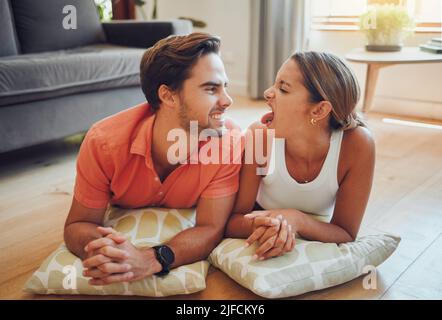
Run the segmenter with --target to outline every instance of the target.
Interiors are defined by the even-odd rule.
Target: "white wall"
[[[230,81],[229,88],[229,93],[247,96],[247,91],[249,60],[250,24],[250,0],[173,0],[158,0],[158,20],[174,19],[183,16],[205,21],[207,23],[207,27],[203,29],[194,28],[194,31],[201,31],[210,33],[221,37],[221,55],[226,67],[226,71]],[[146,16],[150,17],[151,13],[151,3],[154,1],[148,1],[144,8]]]
[[[442,63],[431,63],[427,64],[412,64],[391,66],[381,69],[379,73],[375,95],[372,110],[381,112],[414,116],[430,118],[442,119]],[[363,47],[366,43],[363,35],[357,31],[330,31],[312,30],[310,36],[310,50],[320,50],[332,52],[342,57],[348,52],[357,47]],[[413,36],[405,41],[405,46],[417,46],[434,37],[442,36],[436,33],[417,33]],[[354,70],[360,82],[362,93],[365,87],[366,64],[362,64],[350,63]]]

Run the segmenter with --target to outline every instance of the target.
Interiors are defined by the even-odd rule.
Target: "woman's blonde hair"
[[[356,77],[349,67],[338,57],[329,53],[309,51],[310,52],[296,52],[291,57],[297,64],[301,72],[303,79],[303,84],[310,94],[310,103],[318,103],[325,100],[330,102],[332,106],[332,110],[329,124],[332,129],[340,129],[345,130],[352,129],[358,126],[366,126],[360,116],[356,113],[355,108],[360,96],[360,88]]]

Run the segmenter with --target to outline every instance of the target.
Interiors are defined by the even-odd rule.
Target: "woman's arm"
[[[287,218],[292,221],[299,235],[306,239],[332,243],[340,243],[352,241],[356,239],[366,208],[370,193],[373,179],[375,162],[375,145],[372,137],[368,130],[364,128],[358,127],[347,134],[346,140],[342,147],[342,151],[346,156],[350,157],[349,166],[341,183],[337,194],[333,217],[330,223],[321,222],[298,211],[293,219]]]
[[[320,221],[307,214],[295,209],[277,209],[257,212],[247,215],[254,220],[263,217],[273,218],[281,214],[291,227],[292,231],[297,233],[305,239],[329,243],[342,243],[355,241],[366,208],[372,184],[375,161],[375,144],[367,129],[359,128],[348,133],[348,137],[342,147],[342,153],[352,158],[344,159],[350,163],[340,184],[336,200],[333,217],[330,223]],[[257,257],[265,259],[283,254],[281,237],[275,237],[269,229],[263,234],[256,229],[246,242],[250,244],[258,240],[260,245],[256,252]]]
[[[248,164],[243,160],[243,164],[240,175],[239,189],[232,214],[227,224],[225,232],[225,237],[240,238],[247,238],[253,232],[253,220],[244,218],[244,215],[252,211],[255,203],[261,178],[261,176],[257,174],[257,170],[259,167],[256,160]],[[245,154],[249,153],[250,154],[255,155],[255,139],[256,129],[265,129],[266,127],[257,121],[249,127],[246,133],[245,146]],[[264,138],[264,147],[260,150],[266,150],[266,139]],[[264,130],[264,137],[266,136]]]
[[[243,165],[240,176],[240,185],[238,195],[235,204],[233,212],[227,224],[225,232],[225,237],[238,238],[246,238],[253,232],[253,220],[244,218],[244,214],[251,212],[256,199],[257,191],[259,186],[259,182],[256,175],[251,173],[252,171],[256,173],[251,165]]]

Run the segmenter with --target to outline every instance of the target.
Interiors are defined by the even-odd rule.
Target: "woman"
[[[263,93],[271,112],[263,116],[260,123],[253,124],[249,129],[253,143],[246,144],[246,148],[257,148],[257,133],[274,128],[275,139],[271,146],[274,156],[265,164],[275,169],[264,177],[256,174],[260,166],[256,160],[251,164],[244,164],[241,173],[239,190],[234,210],[226,229],[226,237],[247,238],[247,246],[256,241],[259,245],[254,258],[261,260],[281,255],[292,250],[295,244],[295,233],[306,239],[334,243],[343,243],[355,240],[365,211],[372,183],[375,159],[374,139],[354,111],[359,98],[359,86],[353,73],[339,58],[331,54],[315,52],[301,52],[293,55],[283,64],[278,73],[274,84]],[[261,150],[266,150],[268,141],[264,140]],[[315,220],[314,215],[325,218]]]

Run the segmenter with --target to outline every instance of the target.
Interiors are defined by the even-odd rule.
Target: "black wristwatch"
[[[163,276],[168,274],[170,270],[170,266],[171,266],[175,259],[175,256],[171,248],[166,245],[161,245],[157,246],[154,246],[153,248],[155,252],[156,258],[161,265],[162,266],[162,270],[160,272],[156,273],[154,274],[158,276]]]

